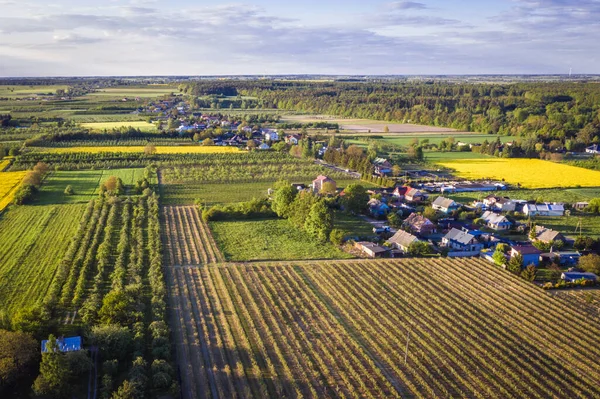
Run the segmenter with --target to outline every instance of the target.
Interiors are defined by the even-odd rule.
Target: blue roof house
[[[67,352],[78,351],[83,349],[81,336],[74,336],[76,337],[61,338],[57,338],[57,342],[59,347],[59,352]],[[48,350],[46,347],[49,340],[43,340],[41,344],[41,349],[42,353],[46,353]]]

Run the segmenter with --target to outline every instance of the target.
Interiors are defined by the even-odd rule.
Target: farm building
[[[362,241],[364,242],[356,242],[355,247],[361,250],[363,253],[372,258],[383,257],[389,252],[389,249],[370,242]]]
[[[336,188],[336,184],[335,180],[323,175],[319,175],[312,183],[313,191],[318,193],[322,191],[325,184],[330,184],[334,190]]]
[[[573,208],[577,210],[583,210],[587,207],[589,206],[589,202],[577,202],[573,204]]]
[[[494,230],[499,231],[508,230],[513,224],[504,216],[490,211],[486,211],[481,218],[486,222],[486,226]]]
[[[381,158],[376,158],[373,162],[374,168],[374,172],[379,175],[383,176],[388,175],[392,173],[392,165],[387,159]]]
[[[555,204],[545,203],[543,204],[526,204],[523,208],[523,213],[528,216],[563,216],[565,210],[563,204]]]
[[[479,243],[475,236],[464,231],[453,228],[442,238],[442,245],[450,250],[449,256],[473,256],[478,254],[483,248],[483,244]]]
[[[597,281],[598,277],[594,273],[586,272],[565,272],[561,274],[561,279],[562,279],[568,282],[574,282],[583,279],[591,281]]]
[[[405,228],[415,234],[424,236],[434,234],[437,230],[435,224],[428,219],[416,213],[412,213],[408,218],[406,218],[403,224],[403,228]]]
[[[535,230],[536,240],[541,242],[548,243],[557,241],[566,242],[566,238],[559,232],[555,230],[549,229],[542,226],[535,226]]]
[[[409,188],[405,194],[405,200],[411,202],[420,202],[425,200],[428,198],[428,194],[419,190],[414,188]]]
[[[405,197],[406,192],[408,191],[408,187],[403,187],[399,186],[395,188],[392,194],[392,196],[398,199],[403,200]]]
[[[540,260],[541,251],[532,245],[515,245],[511,247],[510,256],[512,257],[518,254],[522,256],[523,260],[523,266],[527,266],[531,264],[536,265],[534,266],[539,266]]]
[[[573,266],[578,264],[581,254],[575,251],[553,251],[548,253],[544,253],[540,255],[541,260],[545,263],[550,263],[555,262],[561,265],[569,266]]]
[[[82,340],[81,336],[74,336],[76,337],[58,338],[57,341],[60,352],[67,352],[78,351],[83,349],[82,344]],[[46,354],[47,350],[47,346],[48,340],[43,340],[41,344],[41,352]]]
[[[586,148],[585,152],[591,154],[600,154],[600,145],[596,144],[593,145]]]
[[[392,237],[387,240],[393,246],[398,249],[404,251],[402,252],[407,252],[411,244],[415,243],[419,241],[417,237],[407,232],[402,230],[398,230]]]
[[[451,199],[440,196],[435,199],[432,204],[432,208],[441,212],[445,213],[449,213],[451,212],[459,209],[460,205]]]

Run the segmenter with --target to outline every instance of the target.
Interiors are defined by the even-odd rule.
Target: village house
[[[366,255],[371,258],[384,257],[389,251],[389,249],[370,242],[362,241],[364,242],[356,242],[354,246]]]
[[[508,230],[511,228],[512,224],[505,216],[495,213],[491,211],[485,211],[481,218],[486,222],[486,226],[494,230],[499,231]]]
[[[277,132],[278,131],[271,130],[266,133],[265,134],[265,140],[270,141],[279,141],[279,136]]]
[[[418,214],[414,213],[404,220],[402,227],[417,235],[424,236],[430,235],[436,233],[437,231],[436,225],[428,219]]]
[[[73,337],[61,338],[57,338],[58,350],[61,352],[68,352],[79,351],[83,349],[82,342],[82,336],[75,336]],[[47,345],[49,340],[43,340],[41,344],[41,352],[45,354],[48,350]]]
[[[403,200],[405,199],[405,195],[408,190],[408,187],[398,186],[396,186],[392,194],[393,197],[399,200]]]
[[[441,212],[446,213],[446,214],[459,209],[460,205],[451,199],[440,196],[434,200],[432,204],[432,208]]]
[[[428,198],[428,194],[417,189],[413,188],[409,188],[405,194],[405,200],[409,202],[421,202],[427,199]]]
[[[287,135],[285,138],[285,142],[288,144],[297,145],[301,139],[301,136],[296,134],[292,134],[294,135]]]
[[[374,170],[375,174],[377,174],[381,176],[386,176],[392,173],[392,165],[387,159],[381,158],[375,158],[374,162],[373,160]]]
[[[483,244],[480,243],[475,236],[467,232],[453,228],[442,238],[442,246],[448,248],[450,251],[448,255],[451,256],[471,256],[478,255],[483,248]]]
[[[324,185],[327,185],[334,190],[337,188],[335,180],[323,175],[319,175],[312,183],[313,191],[317,193],[320,193],[323,189]]]
[[[539,267],[541,251],[532,245],[514,245],[511,247],[510,256],[513,257],[518,254],[522,256],[523,260],[523,265],[524,267],[528,266],[532,264]]]
[[[385,203],[380,200],[378,200],[374,198],[373,198],[369,200],[368,205],[370,214],[375,217],[384,217],[389,213],[390,209],[390,207]]]
[[[546,253],[542,253],[540,256],[541,261],[547,264],[555,262],[563,266],[574,266],[578,264],[581,256],[580,252],[574,251],[553,251]]]
[[[566,239],[563,234],[555,230],[549,229],[542,226],[535,226],[535,240],[540,241],[545,243],[549,243],[559,241],[566,243]]]
[[[408,232],[402,230],[398,230],[392,237],[387,240],[393,247],[402,251],[405,253],[408,252],[410,245],[419,241],[417,237],[413,235]]]
[[[526,204],[523,208],[523,213],[527,216],[563,216],[565,211],[563,204],[549,203],[545,203],[543,204]]]

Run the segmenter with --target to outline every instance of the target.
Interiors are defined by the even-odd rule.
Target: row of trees
[[[38,162],[31,171],[27,172],[19,188],[15,194],[13,201],[16,205],[23,205],[33,201],[34,197],[42,183],[44,177],[49,169],[48,165],[42,162]]]

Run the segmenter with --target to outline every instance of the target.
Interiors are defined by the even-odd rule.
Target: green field
[[[57,267],[66,251],[72,237],[77,229],[81,217],[86,206],[82,205],[30,206],[13,207],[0,216],[0,285],[0,302],[2,306],[1,311],[11,313],[21,308],[36,304],[43,298],[52,280]]]
[[[96,197],[99,193],[100,184],[112,176],[120,177],[128,190],[131,190],[131,186],[144,177],[144,169],[140,168],[132,168],[130,169],[94,170],[74,171],[59,171],[51,172],[44,182],[39,192],[36,196],[35,204],[52,204],[75,203],[86,202]],[[63,194],[67,185],[71,185],[74,191],[74,195],[69,195]]]
[[[8,85],[0,85],[0,97],[11,98],[29,97],[33,96],[37,94],[45,95],[50,94],[55,94],[57,90],[61,89],[65,90],[69,87],[66,85],[36,85],[30,86]]]
[[[336,212],[334,219],[334,228],[344,231],[344,236],[348,238],[352,238],[356,237],[360,238],[365,237],[370,237],[374,235],[373,230],[373,226],[362,218],[361,217],[349,215],[342,212]]]
[[[211,222],[209,225],[218,246],[227,260],[232,261],[282,260],[319,259],[342,259],[348,258],[352,256],[327,243],[323,244],[316,242],[304,232],[292,226],[286,219],[269,219],[267,220],[224,222]]]
[[[536,217],[534,222],[538,225],[555,230],[559,231],[564,235],[574,239],[580,234],[578,224],[581,223],[581,234],[584,236],[589,236],[595,238],[600,238],[600,216],[586,214],[580,218],[576,215],[560,217]]]
[[[124,127],[128,128],[129,127],[141,130],[141,131],[152,132],[157,130],[156,125],[152,124],[145,121],[122,121],[120,122],[98,122],[82,123],[81,126],[92,130],[107,130],[116,129]]]
[[[451,152],[427,151],[424,152],[425,159],[431,162],[435,162],[448,160],[465,159],[477,159],[488,158],[491,156],[478,153],[470,152],[459,152],[455,151]]]
[[[176,183],[170,183],[162,185],[161,200],[162,204],[167,205],[193,205],[197,199],[204,206],[212,206],[218,204],[242,202],[251,200],[253,198],[265,198],[268,194],[268,189],[274,187],[276,180],[271,182],[215,183],[200,183],[196,182]],[[348,180],[336,180],[338,188],[343,188],[350,184],[360,184],[368,188],[377,187],[371,183],[349,178]],[[306,180],[298,182],[308,184],[312,182]]]
[[[481,200],[487,196],[493,194],[513,199],[524,200],[535,200],[539,202],[561,202],[572,203],[589,201],[590,199],[600,197],[600,188],[569,188],[565,189],[532,189],[510,190],[495,192],[463,193],[450,194],[446,196],[464,204],[477,200]]]
[[[164,95],[168,95],[172,93],[178,93],[177,87],[165,85],[147,85],[145,86],[123,86],[100,89],[96,92],[88,94],[87,97],[158,97]]]

